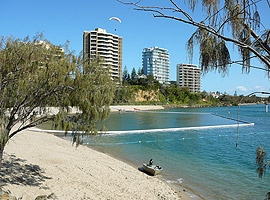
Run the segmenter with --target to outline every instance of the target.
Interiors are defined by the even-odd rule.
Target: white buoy
[[[268,112],[268,104],[266,104],[266,112]]]

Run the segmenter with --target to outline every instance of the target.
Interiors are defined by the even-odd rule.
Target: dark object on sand
[[[155,165],[151,165],[143,163],[143,169],[150,174],[154,176],[160,173],[163,169],[161,166]]]

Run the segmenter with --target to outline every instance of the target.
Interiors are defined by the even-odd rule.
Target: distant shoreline
[[[140,110],[144,111],[149,110],[160,110],[165,109],[182,108],[195,108],[214,107],[232,107],[235,105],[194,105],[190,106],[186,105],[170,105],[172,104],[164,105],[134,105],[130,104],[132,105],[116,105],[110,106],[110,108],[111,112],[128,111],[133,111]],[[241,103],[240,106],[255,105],[261,105],[265,103]]]
[[[110,110],[111,112],[128,111],[133,111],[140,110],[144,111],[151,110],[159,110],[164,109],[164,107],[159,105],[113,105],[115,106],[110,106]]]

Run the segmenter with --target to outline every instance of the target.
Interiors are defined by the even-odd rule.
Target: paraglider
[[[118,18],[116,17],[112,17],[108,20],[115,20],[121,23],[121,20]],[[115,31],[117,30],[116,28]]]
[[[112,20],[113,19],[121,23],[121,20],[119,18],[115,17],[112,17],[108,20]]]

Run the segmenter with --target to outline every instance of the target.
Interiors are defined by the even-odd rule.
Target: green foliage
[[[140,67],[138,69],[137,75],[140,76],[142,75],[142,71]]]
[[[157,103],[164,104],[185,105],[192,106],[196,106],[200,105],[205,106],[221,106],[219,105],[228,106],[237,106],[240,102],[243,103],[257,103],[263,101],[263,99],[254,95],[249,97],[237,96],[237,92],[232,96],[225,94],[221,95],[220,92],[216,93],[220,95],[219,98],[216,98],[204,91],[200,93],[191,93],[188,87],[181,87],[181,88],[177,85],[163,85],[158,82],[152,75],[148,75],[146,79],[142,78],[137,79],[134,81],[129,81],[125,85],[123,81],[124,88],[118,88],[116,94],[115,92],[114,104],[132,103],[149,104],[151,102],[135,102],[135,98],[134,98],[136,94],[139,90],[151,92],[151,91],[155,91],[159,98],[159,102]],[[146,94],[145,99],[150,99]],[[212,50],[216,51],[216,46]],[[134,67],[133,69],[134,73],[135,71]],[[268,101],[265,98],[264,101]],[[226,68],[223,69],[226,71]],[[217,64],[213,64],[213,66]]]
[[[146,77],[148,78],[146,79],[142,78],[132,81],[131,79],[129,82],[130,85],[119,87],[116,90],[113,102],[115,104],[135,103],[135,95],[140,91],[138,90],[147,91],[158,91],[161,86],[161,85],[158,81],[154,79],[152,75],[150,75]],[[148,98],[149,99],[151,97],[145,97],[146,99]],[[155,103],[154,101],[153,105]]]
[[[193,48],[194,44],[199,44],[200,48],[200,63],[202,70],[206,73],[212,70],[219,70],[217,71],[223,74],[223,75],[227,73],[228,66],[230,65],[231,61],[230,54],[228,49],[224,40],[219,39],[216,35],[210,33],[204,29],[198,28],[197,30],[191,37],[188,41],[186,46],[188,53],[190,61],[191,62],[192,62],[193,54]]]
[[[135,85],[130,85],[122,87],[119,87],[116,91],[114,100],[114,104],[128,104],[126,103],[135,104],[153,104],[157,103],[165,105],[167,103],[175,105],[201,106],[221,106],[219,105],[228,106],[238,106],[239,103],[256,103],[264,101],[269,101],[270,97],[266,98],[257,97],[255,94],[249,97],[244,97],[243,95],[237,96],[237,92],[233,96],[225,94],[221,95],[219,91],[216,93],[220,95],[219,98],[216,98],[204,91],[200,93],[191,93],[188,87],[181,87],[178,85],[162,85],[151,76],[148,76],[147,79],[139,79],[132,83]],[[139,90],[146,91],[150,93],[154,90],[160,101],[156,102],[135,102],[135,96]],[[147,95],[145,95],[144,99],[151,98]]]
[[[72,105],[78,107],[82,112],[74,117],[71,126],[75,125],[77,130],[82,130],[88,132],[96,133],[96,128],[99,122],[103,120],[108,116],[110,111],[109,106],[113,99],[114,93],[114,84],[109,73],[109,69],[103,69],[101,62],[103,62],[99,59],[91,60],[90,66],[89,64],[84,72],[77,71],[76,74],[73,85],[73,91],[70,95],[70,98]]]
[[[153,104],[157,103],[165,105],[165,104],[186,105],[192,106],[197,105],[215,106],[220,105],[220,100],[216,98],[215,99],[212,95],[208,95],[205,91],[201,93],[191,93],[188,87],[180,87],[177,85],[162,85],[151,76],[148,76],[147,79],[139,79],[135,81],[134,85],[125,86],[117,88],[113,102],[115,104]],[[155,90],[155,94],[158,95],[159,102],[151,102],[150,101],[144,102],[135,102],[135,95],[140,91],[138,90],[146,91],[150,93]],[[143,97],[146,99],[150,99],[150,96],[146,95]]]
[[[213,95],[208,95],[210,96],[207,96],[207,100],[210,104],[212,106],[216,106],[220,105],[220,100],[219,99],[212,96]]]
[[[224,76],[227,72],[232,63],[242,65],[242,70],[248,72],[250,71],[250,67],[266,71],[269,79],[270,77],[270,30],[262,22],[258,8],[270,7],[269,0],[256,1],[246,0],[242,1],[234,0],[226,0],[222,1],[216,0],[185,0],[184,3],[182,1],[170,0],[160,3],[150,5],[141,1],[132,1],[116,0],[125,4],[134,6],[135,10],[147,11],[152,13],[154,17],[171,19],[196,27],[197,30],[192,35],[188,41],[186,47],[190,61],[192,64],[193,52],[193,46],[198,44],[200,51],[200,65],[202,70],[206,73],[212,70],[216,70]],[[241,59],[233,61],[231,61],[231,53],[229,50],[227,43],[237,46]],[[265,66],[263,67],[252,66],[250,60],[254,58],[258,59]],[[203,14],[198,18],[195,13],[195,8],[202,9]],[[190,10],[190,12],[186,9],[186,5]],[[258,29],[262,27],[262,32]],[[268,20],[266,16],[265,20]]]
[[[202,100],[203,99],[207,97],[208,95],[206,91],[204,89],[204,91],[200,93],[201,95]]]
[[[262,48],[260,43],[259,42],[255,42],[254,47],[259,53],[265,57],[270,60],[270,54],[265,51],[266,50]],[[270,40],[269,33],[270,35],[270,30],[268,27],[266,30],[262,31],[262,33],[261,37],[265,44],[268,44],[269,47],[270,44]],[[268,77],[270,77],[270,72],[268,72]]]
[[[143,68],[141,70],[141,75],[145,75]]]
[[[253,2],[249,0],[241,1],[241,2],[233,0],[225,0],[223,4],[220,5],[220,1],[204,0],[201,1],[203,10],[206,14],[206,18],[196,25],[198,28],[187,43],[187,50],[191,62],[192,62],[193,52],[193,44],[198,44],[200,48],[200,61],[201,67],[206,73],[210,70],[217,70],[224,75],[230,66],[231,60],[229,51],[227,47],[226,41],[237,45],[239,53],[242,59],[242,70],[248,72],[250,71],[250,61],[252,57],[252,53],[257,57],[266,65],[266,69],[269,69],[269,58],[270,46],[269,48],[270,41],[266,41],[269,39],[269,30],[264,30],[262,35],[263,39],[260,39],[258,35],[255,31],[259,31],[261,23],[260,15],[257,9],[257,2]],[[189,6],[193,11],[197,5],[197,0],[188,0],[187,2]],[[231,32],[231,36],[225,36],[224,31],[226,29]],[[269,6],[269,2],[267,1]]]
[[[127,81],[127,83],[130,83],[131,79],[130,74],[128,74]]]
[[[164,96],[165,98],[169,100],[169,102],[173,103],[175,102],[179,102],[181,104],[187,104],[190,100],[191,92],[190,94],[189,88],[185,87],[180,87],[177,85],[169,85],[161,88],[161,92]]]
[[[136,77],[136,73],[135,68],[133,68],[132,73],[134,77],[134,80],[130,79],[127,82],[129,85],[138,86],[137,88],[139,89],[139,88],[143,90],[158,90],[161,86],[161,84],[155,79],[154,78],[152,75],[148,75],[146,79],[145,78],[141,78],[137,79],[135,77]],[[123,84],[126,85],[128,84],[124,84],[124,82],[123,81]],[[128,76],[129,78],[129,73]]]
[[[221,95],[219,98],[219,100],[224,104],[222,105],[228,106],[230,105],[237,106],[241,99],[240,97],[233,95],[235,96],[232,96],[224,94],[225,95]]]
[[[127,84],[129,80],[128,75],[129,75],[128,72],[127,67],[125,66],[123,71],[122,78],[123,85],[127,85]]]
[[[207,94],[206,90],[200,93],[191,93],[188,87],[180,87],[177,85],[169,85],[161,88],[160,92],[161,92],[164,98],[168,100],[170,104],[186,105],[191,106],[201,105],[208,106],[216,106],[220,105],[220,100],[216,98],[215,98],[211,95]]]
[[[118,87],[115,92],[113,102],[115,104],[121,104],[130,103],[134,102],[135,91],[134,88],[133,88],[129,86],[126,86],[122,87]]]
[[[89,65],[82,59],[82,55],[76,56],[68,48],[68,44],[64,45],[64,49],[59,46],[55,46],[45,39],[42,43],[42,35],[37,35],[31,41],[28,36],[22,40],[11,37],[7,38],[2,37],[0,41],[0,153],[2,153],[6,142],[12,137],[21,131],[27,128],[32,127],[47,121],[54,121],[56,126],[61,126],[66,130],[83,130],[87,132],[95,132],[95,128],[98,121],[102,120],[109,114],[109,105],[112,101],[114,90],[114,85],[109,75],[108,70],[103,68],[99,59],[91,61]],[[66,116],[70,110],[70,106],[75,106],[82,112],[71,120]],[[56,112],[52,112],[51,106],[59,108]],[[10,130],[20,123],[17,129]],[[77,138],[76,142],[80,141]]]
[[[137,75],[136,72],[135,68],[133,68],[131,74],[131,81],[135,81]]]
[[[253,95],[249,97],[245,97],[241,95],[240,96],[232,95],[234,96],[224,94],[220,96],[219,99],[222,104],[226,106],[233,105],[233,106],[237,106],[240,102],[241,100],[241,103],[257,103],[262,101],[264,99],[260,97],[258,97],[255,95]]]
[[[167,102],[167,100],[164,95],[160,92],[158,93],[159,101],[161,104],[166,104]]]
[[[147,75],[146,84],[144,85],[147,89],[154,90],[158,90],[161,86],[163,84],[158,83],[160,82],[156,80],[153,76],[154,75]]]

